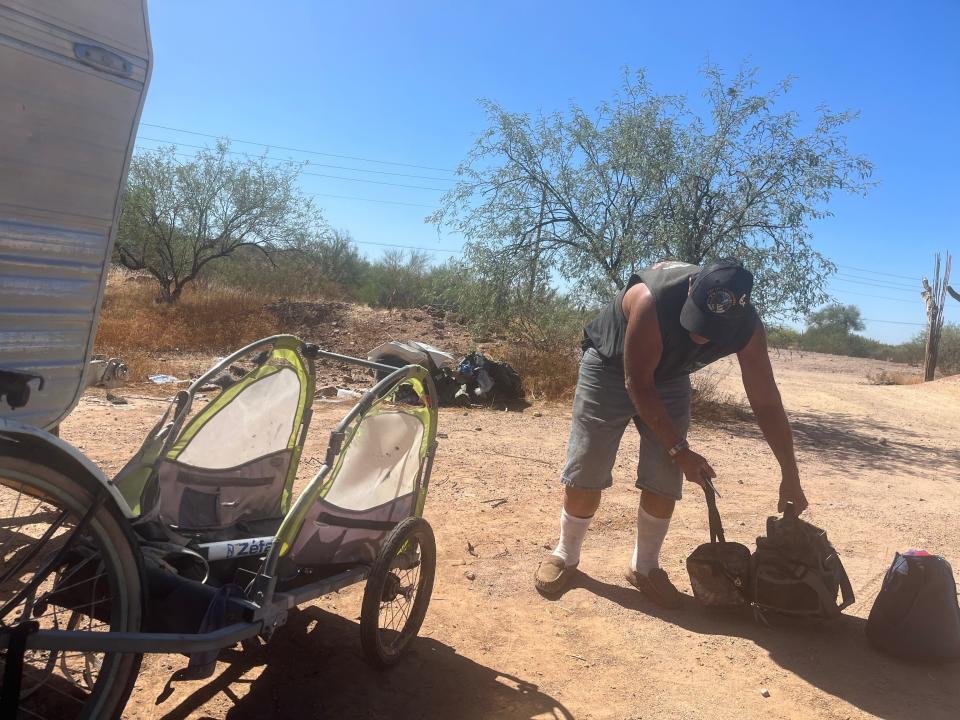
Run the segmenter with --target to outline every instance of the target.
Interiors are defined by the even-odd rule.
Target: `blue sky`
[[[513,111],[562,110],[571,99],[589,108],[615,93],[623,67],[645,68],[656,91],[697,96],[704,84],[698,72],[707,60],[733,70],[746,60],[760,68],[764,86],[792,74],[797,79],[786,105],[811,119],[818,104],[862,112],[849,131],[851,149],[875,161],[878,186],[868,197],[838,196],[830,203],[836,217],[816,223],[814,245],[840,266],[843,275],[830,284],[838,300],[861,306],[871,336],[894,342],[912,336],[925,319],[917,287],[920,275],[931,272],[933,252],[951,248],[958,257],[954,277],[960,285],[960,228],[957,174],[960,162],[956,131],[960,108],[960,2],[949,0],[914,2],[463,2],[351,3],[154,0],[149,7],[155,67],[138,140],[143,148],[174,140],[187,152],[211,139],[184,130],[232,138],[235,150],[260,154],[265,148],[237,140],[269,143],[271,156],[310,160],[303,190],[314,194],[330,223],[349,230],[367,255],[382,253],[380,243],[430,248],[441,260],[462,243],[422,221],[452,182],[452,173],[486,123],[476,100],[490,97]],[[947,310],[947,320],[960,321],[960,303]],[[326,155],[280,150],[276,146],[312,150]]]

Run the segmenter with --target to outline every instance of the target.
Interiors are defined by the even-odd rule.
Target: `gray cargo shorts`
[[[625,429],[637,412],[627,392],[622,365],[605,364],[603,358],[592,348],[583,353],[574,402],[566,463],[560,479],[564,485],[584,489],[606,489],[612,485],[612,471],[621,439]],[[681,469],[671,461],[666,449],[650,428],[637,418],[641,439],[636,486],[676,500],[681,499],[683,478]],[[685,438],[689,427],[691,387],[688,375],[656,384],[656,390],[679,433]]]

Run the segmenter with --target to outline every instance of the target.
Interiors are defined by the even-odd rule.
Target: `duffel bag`
[[[750,550],[740,543],[726,541],[721,519],[716,505],[715,490],[709,482],[704,487],[708,512],[710,542],[700,545],[688,556],[686,564],[693,592],[697,600],[706,606],[730,608],[749,604],[747,594],[749,586]]]

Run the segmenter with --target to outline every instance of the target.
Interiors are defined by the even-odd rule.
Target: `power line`
[[[396,205],[424,208],[431,210],[436,210],[437,206],[420,203],[383,199],[368,198],[325,193],[307,192],[306,194],[312,197],[326,197],[338,199],[350,200],[381,204]],[[184,153],[173,153],[176,157],[191,158],[194,156]]]
[[[835,277],[854,282],[876,285],[882,287],[900,289],[919,292],[919,283],[916,285],[904,283],[888,281],[882,279],[872,278],[865,278],[861,276],[846,274],[848,273],[838,273]]]
[[[854,280],[839,275],[834,278],[834,281],[838,282],[888,290],[895,292],[909,293],[919,295],[920,289],[910,288],[871,282]]]
[[[369,158],[329,153],[310,149],[306,149],[246,140],[232,139],[232,142],[259,146],[321,156],[387,165],[391,165],[451,173],[455,173],[455,170],[444,168]],[[149,127],[216,139],[222,139],[223,136],[150,123],[141,122],[141,126]]]
[[[865,322],[870,322],[892,324],[926,327],[926,324],[920,323],[901,321],[881,320],[877,319],[861,318]]]
[[[388,171],[367,169],[305,161],[310,167],[323,167],[365,173],[377,174],[449,182],[456,182],[456,178],[446,178]],[[208,150],[210,146],[203,146],[143,136],[137,136],[137,142],[147,141],[203,150]],[[227,150],[227,154],[238,155],[254,159],[266,157],[257,154],[231,150]],[[295,158],[271,158],[266,159],[295,161]],[[160,148],[146,148],[155,150]]]
[[[419,203],[414,203],[401,201],[367,198],[352,196],[346,196],[334,194],[320,193],[306,193],[314,197],[323,197],[366,202],[406,206],[430,209],[431,210],[437,210],[436,206]]]
[[[870,270],[851,266],[837,264],[838,268],[871,274],[881,275],[898,278],[912,280],[913,278],[904,275],[874,270]]]
[[[323,178],[362,183],[382,185],[396,187],[442,192],[447,192],[448,188],[441,188],[404,184],[385,181],[346,177],[305,171],[300,171],[299,174]],[[186,158],[194,157],[186,153],[173,153],[176,155]],[[154,148],[145,148],[149,150]]]
[[[909,302],[906,298],[896,298],[885,296],[879,296],[846,289],[847,288],[840,288],[839,292],[843,294],[852,295],[877,299],[886,300],[899,303],[905,303]],[[835,288],[833,292],[838,291]]]

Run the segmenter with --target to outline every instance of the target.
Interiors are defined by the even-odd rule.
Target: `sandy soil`
[[[866,385],[865,373],[884,364],[836,357],[782,353],[773,360],[797,439],[799,461],[811,506],[808,519],[827,529],[850,574],[859,601],[839,621],[828,623],[773,621],[770,628],[748,616],[716,615],[699,608],[691,597],[679,612],[660,611],[620,578],[632,548],[638,492],[632,482],[638,446],[635,432],[625,436],[615,478],[587,538],[579,577],[561,599],[546,601],[532,589],[532,571],[556,537],[560,494],[558,484],[569,421],[568,405],[537,405],[522,412],[443,410],[440,425],[442,439],[426,512],[439,540],[438,578],[421,637],[401,665],[386,674],[368,669],[360,656],[358,626],[360,594],[356,587],[297,610],[271,643],[259,651],[224,650],[215,676],[206,682],[167,682],[172,672],[186,664],[182,656],[149,656],[126,712],[129,718],[733,718],[960,718],[960,664],[914,666],[879,655],[867,644],[862,627],[893,551],[922,546],[960,562],[960,382],[949,379],[921,386]],[[698,422],[690,441],[717,469],[728,538],[751,544],[776,504],[777,466],[748,414],[740,421]],[[61,434],[111,473],[121,468],[164,405],[130,388],[130,405],[114,407],[93,390],[64,424]],[[678,507],[661,562],[684,592],[690,593],[683,560],[707,535],[704,503],[691,491]],[[323,404],[314,420],[298,483],[302,486],[319,463],[326,432],[348,406]],[[716,369],[732,398],[743,397],[734,363]]]

